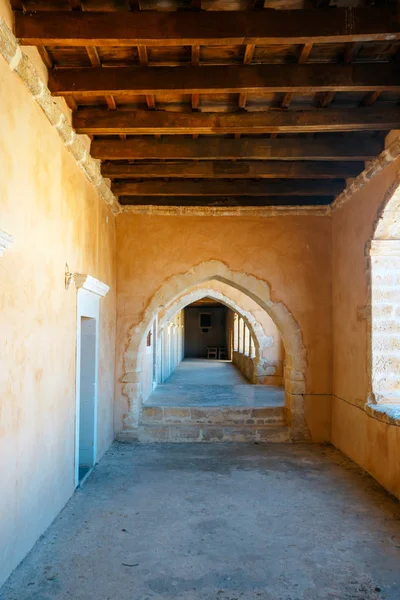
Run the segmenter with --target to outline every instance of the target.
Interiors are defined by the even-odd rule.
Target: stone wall
[[[111,290],[100,302],[98,429],[98,460],[113,440],[113,403],[116,306],[115,281],[115,217],[66,146],[23,80],[2,56],[0,47],[0,228],[13,236],[13,243],[0,258],[0,327],[2,342],[0,349],[0,389],[1,407],[0,430],[0,585],[23,558],[74,492],[74,457],[76,405],[75,394],[75,369],[77,314],[75,285],[65,290],[66,262],[70,271],[88,274],[109,285]]]
[[[396,404],[400,405],[400,244],[395,242],[395,247],[399,255],[385,255],[388,244],[385,240],[383,244],[374,244],[373,254],[371,258],[371,314],[372,336],[372,390],[376,402]]]
[[[345,203],[332,213],[333,313],[333,358],[332,443],[370,473],[392,493],[400,498],[400,433],[399,422],[388,410],[369,404],[373,401],[371,319],[371,282],[369,248],[375,233],[378,216],[390,193],[394,192],[393,185],[398,179],[400,164],[399,158],[364,185]],[[375,324],[382,323],[381,318],[392,300],[397,301],[392,294],[394,282],[388,284],[388,280],[381,279],[381,285],[377,285],[372,299],[381,316],[375,313]],[[398,380],[398,363],[391,363],[392,368]],[[377,345],[374,350],[383,351],[385,346]],[[392,289],[384,290],[387,284]],[[378,353],[375,360],[380,360]],[[393,308],[388,309],[392,315]],[[392,270],[391,277],[396,275]]]

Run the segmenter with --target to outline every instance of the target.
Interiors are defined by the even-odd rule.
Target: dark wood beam
[[[161,111],[154,112],[129,110],[120,110],[112,112],[100,109],[81,109],[74,116],[73,126],[79,134],[106,135],[123,133],[128,135],[179,134],[246,134],[332,132],[400,129],[400,107],[387,107],[383,109],[375,107],[360,108],[340,110],[336,109],[299,111],[270,110],[265,112],[209,113],[202,112],[188,113]]]
[[[95,46],[87,46],[86,49],[88,55],[92,66],[95,67],[100,67],[101,63],[99,55]]]
[[[364,97],[360,104],[361,107],[374,105],[377,100],[381,94],[381,91],[371,91]]]
[[[72,10],[75,11],[81,11],[82,9],[81,0],[70,0],[70,5]]]
[[[248,9],[253,10],[261,10],[264,8],[265,0],[249,0],[248,7]]]
[[[369,91],[374,90],[400,92],[400,65],[394,62],[381,64],[355,64],[349,65],[332,64],[276,65],[237,65],[215,66],[137,67],[81,68],[61,69],[50,71],[48,85],[54,95],[79,94],[83,96],[97,96],[101,94],[120,95],[174,93],[178,94],[217,93],[299,92],[304,93],[335,91]]]
[[[142,162],[133,164],[112,162],[103,162],[101,168],[103,176],[111,179],[138,178],[172,178],[177,177],[181,178],[216,179],[247,179],[251,178],[266,179],[322,179],[349,178],[356,177],[364,168],[364,162],[344,162],[336,161],[332,162],[288,161],[197,161],[166,163],[162,162],[147,164]]]
[[[127,181],[117,182],[112,185],[112,190],[116,195],[159,196],[243,196],[306,196],[337,195],[342,192],[345,186],[345,180],[321,181],[289,180],[263,180],[259,181],[245,180],[232,181],[222,180],[207,180],[193,181],[185,180],[164,181],[160,180],[152,181],[131,182]]]
[[[44,46],[38,46],[37,49],[39,54],[47,68],[51,69],[54,65],[52,60],[48,52]]]
[[[298,59],[298,64],[305,64],[307,61],[311,52],[313,45],[312,43],[308,43],[303,46]],[[293,97],[293,92],[286,92],[281,104],[282,108],[289,108],[291,102]]]
[[[10,0],[10,2],[11,6],[14,11],[21,11],[25,10],[24,7],[22,0]]]
[[[331,203],[335,197],[331,195],[325,196],[288,196],[234,197],[217,197],[213,198],[198,196],[177,197],[163,196],[120,196],[119,201],[121,205],[144,206],[202,206],[215,207],[256,206],[304,206],[327,205]]]
[[[128,46],[145,45],[154,46],[211,45],[218,46],[255,44],[253,45],[360,42],[373,41],[391,41],[400,39],[399,7],[393,6],[385,8],[361,7],[352,8],[283,10],[265,9],[261,11],[224,11],[164,12],[150,11],[126,12],[122,11],[108,12],[64,12],[42,11],[15,14],[15,32],[21,43],[30,45],[85,46],[95,44],[101,46]]]
[[[362,139],[346,138],[340,139],[327,135],[324,140],[304,139],[274,139],[270,140],[260,139],[230,139],[213,137],[194,140],[175,136],[171,138],[165,137],[159,140],[148,138],[120,140],[112,139],[93,140],[91,147],[91,153],[94,158],[115,160],[130,159],[209,159],[216,160],[221,159],[290,160],[370,160],[383,150],[383,143],[376,139]]]

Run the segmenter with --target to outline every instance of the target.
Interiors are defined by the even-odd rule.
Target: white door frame
[[[81,321],[82,317],[86,317],[95,319],[96,327],[95,372],[94,399],[94,433],[93,456],[93,464],[95,464],[97,456],[97,435],[98,391],[98,370],[99,334],[100,299],[106,295],[109,290],[109,286],[88,275],[74,274],[73,276],[77,289],[77,319],[76,342],[76,398],[75,441],[75,467],[74,471],[75,475],[75,487],[79,486],[79,449],[80,417],[80,389],[81,367]]]

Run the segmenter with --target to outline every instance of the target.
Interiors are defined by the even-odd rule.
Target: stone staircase
[[[211,407],[173,407],[143,406],[139,427],[134,430],[124,432],[118,437],[122,441],[157,442],[236,442],[281,443],[290,441],[290,430],[285,423],[284,406],[246,408],[225,406]]]

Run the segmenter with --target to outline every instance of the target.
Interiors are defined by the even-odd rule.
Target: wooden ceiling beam
[[[259,181],[245,180],[230,181],[222,180],[208,180],[192,181],[187,179],[180,181],[163,181],[159,179],[155,181],[130,182],[126,181],[113,183],[112,190],[116,195],[156,196],[160,195],[169,196],[269,196],[297,196],[308,195],[312,196],[337,195],[342,192],[345,186],[345,180],[321,181],[293,180],[263,180]]]
[[[244,64],[251,64],[253,60],[253,57],[255,49],[255,45],[251,44],[247,44],[245,48],[245,51],[243,61]]]
[[[343,63],[347,64],[351,63],[356,57],[361,48],[362,44],[360,43],[351,43],[353,44],[348,44],[345,50],[343,57]],[[331,91],[325,93],[321,101],[320,100],[320,105],[323,109],[329,106],[335,97],[335,92]]]
[[[365,138],[360,139],[348,138],[339,138],[327,135],[324,139],[281,139],[267,140],[258,138],[248,139],[236,139],[218,138],[213,136],[196,140],[174,136],[157,140],[149,138],[132,138],[125,141],[114,139],[102,139],[93,141],[91,147],[91,153],[94,158],[113,160],[154,159],[169,159],[176,160],[185,159],[204,160],[235,159],[272,160],[352,160],[359,161],[372,159],[384,149],[381,140]]]
[[[110,96],[106,95],[108,96],[105,97],[107,106],[110,111],[115,111],[117,107],[116,104],[114,97],[112,95]]]
[[[298,64],[305,64],[307,61],[311,52],[313,45],[312,43],[308,43],[303,46],[298,59]],[[284,97],[281,104],[282,108],[289,108],[291,102],[293,97],[293,92],[287,92]]]
[[[379,97],[381,93],[381,91],[376,91],[376,90],[368,93],[363,99],[360,104],[361,107],[368,106],[373,106]]]
[[[344,179],[357,176],[364,168],[364,162],[349,162],[297,161],[293,162],[287,161],[204,161],[177,162],[173,163],[160,162],[149,164],[138,163],[132,164],[123,164],[115,162],[103,162],[101,168],[103,176],[111,179],[138,178],[178,178],[217,179],[247,179],[251,178],[266,179]]]
[[[83,108],[74,115],[73,125],[78,133],[105,135],[126,134],[130,135],[177,134],[247,134],[335,132],[400,129],[400,107],[390,107],[383,108],[371,107],[338,110],[338,109],[297,111],[271,110],[264,112],[210,113],[203,112],[185,113],[162,111],[151,112],[143,110],[119,110],[113,113],[99,108]]]
[[[365,64],[341,65],[337,64],[271,65],[243,65],[209,66],[141,67],[77,68],[52,70],[49,74],[49,87],[54,95],[65,95],[78,93],[83,96],[97,96],[101,94],[121,95],[174,93],[178,94],[247,93],[274,92],[296,92],[306,93],[335,91],[339,92],[400,91],[400,65],[394,62],[381,64]]]
[[[76,11],[81,11],[82,9],[82,7],[81,0],[70,0],[70,2],[71,10]]]
[[[165,12],[149,11],[125,12],[51,11],[15,12],[15,32],[21,43],[29,45],[82,46],[92,45],[107,46],[133,46],[142,45],[157,46],[210,45],[219,46],[249,44],[259,45],[280,44],[335,43],[377,41],[392,41],[400,39],[399,10],[395,5],[384,8],[364,7],[351,8],[282,10],[266,9],[259,11],[222,11]]]
[[[334,195],[327,195],[325,196],[286,196],[236,197],[232,196],[222,197],[182,196],[175,197],[165,196],[120,196],[119,201],[121,205],[144,206],[208,206],[214,208],[219,206],[228,208],[238,206],[304,206],[329,205],[334,199]]]
[[[22,1],[20,0],[10,0],[10,2],[11,6],[14,11],[24,11],[25,9]]]
[[[44,46],[38,46],[37,49],[40,56],[47,68],[51,69],[54,65],[52,60],[47,50]]]
[[[87,46],[86,49],[88,55],[92,66],[95,67],[101,67],[101,63],[99,55],[97,50],[95,46]]]

